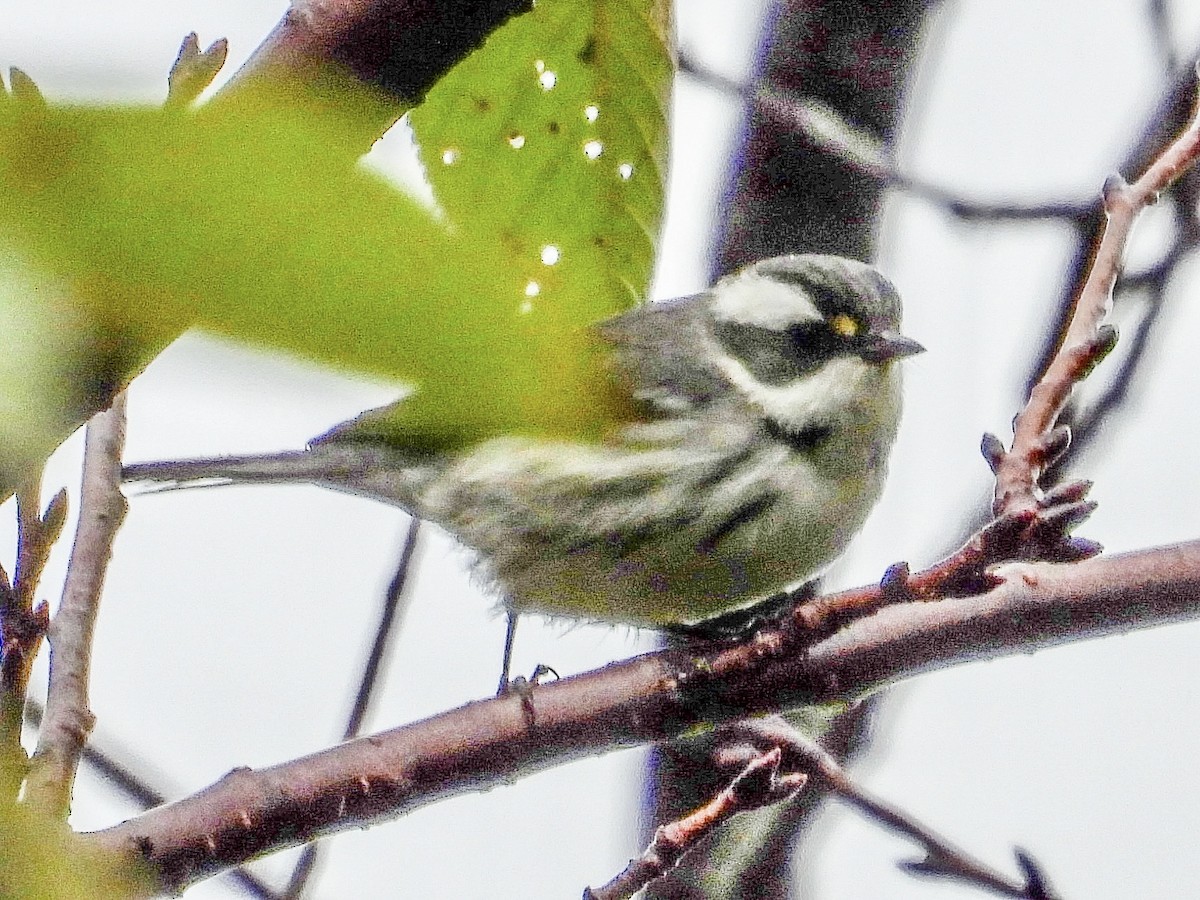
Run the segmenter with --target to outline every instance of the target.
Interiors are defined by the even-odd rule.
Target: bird
[[[902,408],[899,361],[925,350],[900,332],[902,302],[894,285],[870,264],[833,255],[791,254],[754,262],[693,296],[644,304],[595,326],[611,352],[614,372],[641,413],[610,439],[592,442],[507,433],[451,453],[416,452],[380,439],[362,440],[353,420],[314,440],[303,450],[276,454],[133,464],[123,470],[127,481],[156,481],[174,487],[208,483],[313,483],[400,506],[416,517],[439,524],[473,552],[475,569],[497,592],[511,619],[526,613],[652,627],[699,624],[818,577],[843,551],[881,495]]]

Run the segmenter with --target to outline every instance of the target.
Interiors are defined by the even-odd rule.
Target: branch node
[[[911,572],[908,562],[902,561],[890,565],[886,570],[879,584],[880,589],[888,603],[896,603],[911,600],[914,596],[909,584]]]
[[[14,100],[34,105],[38,107],[46,107],[46,102],[40,90],[30,76],[18,67],[10,67],[9,74],[10,93]]]
[[[983,456],[993,474],[997,472],[1007,452],[1003,442],[994,434],[986,431],[982,436],[980,449]]]
[[[1040,865],[1028,852],[1020,848],[1016,848],[1014,852],[1017,864],[1025,880],[1025,891],[1029,900],[1052,900],[1053,894],[1049,886],[1048,880]]]
[[[1102,187],[1102,196],[1106,210],[1110,212],[1117,201],[1129,188],[1129,184],[1120,173],[1111,173],[1105,180]]]

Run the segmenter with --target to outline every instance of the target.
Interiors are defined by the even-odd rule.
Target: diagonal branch
[[[1018,881],[975,858],[903,810],[878,797],[856,782],[830,752],[779,716],[770,716],[735,723],[717,730],[722,740],[713,762],[723,768],[742,764],[743,758],[755,758],[767,747],[781,752],[783,770],[797,770],[808,777],[810,789],[831,793],[883,827],[916,842],[926,851],[924,859],[902,863],[902,868],[915,874],[949,879],[1017,900],[1052,900],[1045,876],[1029,855],[1018,850],[1017,856],[1023,877]]]
[[[1089,201],[1052,201],[1028,204],[969,200],[947,189],[903,172],[882,140],[867,130],[847,120],[834,109],[815,97],[794,96],[771,86],[750,87],[707,68],[691,56],[681,53],[678,70],[719,91],[741,98],[797,134],[802,134],[816,147],[855,171],[941,208],[957,218],[971,222],[1017,220],[1063,219],[1079,225],[1088,219],[1096,204]]]
[[[360,156],[437,82],[448,70],[483,43],[492,32],[514,16],[531,10],[534,0],[348,0],[295,0],[278,24],[226,86],[212,99],[217,105],[238,100],[269,85],[286,84],[285,90],[271,89],[271,99],[282,104],[319,100],[318,108],[328,112],[348,112],[344,74],[350,73],[356,83],[372,88],[376,103],[369,108],[358,107],[355,114],[344,118],[346,150]]]
[[[135,772],[118,758],[121,754],[98,748],[93,741],[89,741],[82,751],[82,761],[93,769],[106,785],[133,801],[143,810],[167,803],[167,795],[150,784],[144,776]],[[239,867],[226,872],[225,878],[234,883],[248,896],[262,900],[284,900],[283,896],[279,894],[247,868]],[[25,721],[35,728],[40,726],[44,715],[44,709],[38,701],[31,699],[25,706]]]
[[[1077,301],[1059,352],[1031,392],[1029,402],[1015,420],[1013,446],[997,463],[994,511],[997,515],[1036,507],[1036,484],[1047,463],[1044,450],[1047,440],[1069,398],[1074,384],[1088,373],[1115,339],[1115,333],[1107,334],[1101,324],[1111,305],[1112,293],[1122,267],[1125,248],[1139,214],[1193,165],[1200,150],[1200,121],[1193,117],[1192,122],[1131,186],[1118,176],[1111,176],[1105,184],[1104,197],[1107,222],[1089,274]]]
[[[777,747],[752,757],[737,776],[710,801],[686,816],[658,827],[649,846],[638,858],[631,860],[627,868],[608,883],[597,889],[585,888],[582,900],[628,900],[653,881],[660,878],[681,862],[685,855],[696,849],[704,839],[716,829],[737,815],[788,800],[804,786],[808,776],[797,773],[780,774],[779,769],[783,752]]]
[[[590,673],[535,687],[527,697],[508,696],[477,702],[408,726],[352,741],[314,755],[261,770],[238,769],[197,794],[87,837],[97,849],[150,866],[163,890],[176,891],[253,858],[330,834],[394,818],[449,796],[487,789],[574,759],[677,736],[700,723],[719,722],[810,704],[841,701],[932,669],[1200,617],[1200,541],[1070,564],[1018,563],[998,570],[999,585],[987,593],[937,602],[890,606],[859,620],[811,647],[789,640],[780,628],[763,630],[745,642],[652,653]]]

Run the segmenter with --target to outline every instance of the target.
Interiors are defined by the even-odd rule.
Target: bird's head
[[[799,441],[810,435],[845,425],[870,427],[876,422],[894,429],[899,413],[898,387],[891,363],[925,349],[900,333],[901,303],[895,287],[872,266],[846,258],[823,255],[787,255],[761,261],[721,280],[708,292],[711,334],[718,349],[716,364],[723,375],[765,419],[769,428]]]

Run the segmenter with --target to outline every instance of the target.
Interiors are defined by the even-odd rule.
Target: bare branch
[[[1187,128],[1149,167],[1131,186],[1118,176],[1110,176],[1103,191],[1107,222],[1088,277],[1077,300],[1062,346],[1015,421],[1013,445],[997,466],[993,511],[998,516],[1038,510],[1037,483],[1046,466],[1045,441],[1068,400],[1074,385],[1094,367],[1115,341],[1115,332],[1106,332],[1101,324],[1108,311],[1128,240],[1138,215],[1195,163],[1200,151],[1200,120],[1194,118]]]
[[[1013,879],[974,858],[902,810],[877,797],[853,780],[832,754],[777,715],[737,722],[718,730],[723,742],[714,757],[714,763],[722,767],[737,765],[749,754],[758,755],[765,746],[781,750],[783,769],[798,769],[810,777],[810,788],[834,794],[883,827],[915,841],[924,848],[926,855],[922,860],[903,863],[902,867],[915,874],[948,878],[1004,896],[1024,900],[1051,900],[1046,881],[1027,854],[1022,854],[1018,863],[1025,877],[1020,880]]]
[[[336,832],[393,818],[449,796],[491,787],[581,757],[673,737],[702,722],[719,722],[807,704],[845,700],[927,670],[1187,619],[1200,618],[1200,541],[1072,564],[1018,563],[997,571],[1000,583],[988,593],[943,601],[891,606],[857,621],[811,647],[786,635],[787,624],[742,642],[653,653],[591,673],[533,687],[528,697],[506,696],[474,703],[414,724],[353,741],[305,758],[261,770],[239,769],[197,794],[88,837],[98,848],[149,864],[164,890],[177,890],[249,859]]]
[[[708,803],[683,818],[658,827],[650,844],[641,856],[631,861],[627,868],[609,883],[598,889],[586,888],[583,893],[584,900],[626,900],[674,867],[712,831],[736,815],[789,799],[804,786],[808,776],[799,773],[779,774],[782,751],[777,747],[751,759],[729,785]]]
[[[168,797],[164,792],[152,786],[143,775],[138,774],[129,766],[118,759],[119,754],[98,748],[90,739],[82,754],[82,761],[93,769],[106,785],[135,802],[143,810],[166,803]],[[238,867],[227,872],[224,877],[238,886],[246,895],[263,900],[284,900],[282,896],[246,868]],[[44,709],[38,701],[31,699],[26,703],[25,722],[34,727],[39,727],[43,719]]]
[[[1097,204],[1089,201],[1054,201],[1033,204],[995,203],[965,199],[952,191],[902,172],[884,142],[864,128],[848,121],[830,106],[813,97],[797,97],[768,86],[752,88],[705,68],[693,57],[681,53],[678,70],[715,89],[740,98],[754,105],[780,123],[805,136],[816,146],[855,171],[937,206],[965,221],[991,221],[1057,219],[1079,222],[1085,221]]]
[[[66,518],[67,502],[65,491],[60,491],[48,505],[44,513],[40,512],[41,481],[39,477],[17,489],[18,548],[14,579],[10,583],[6,575],[0,579],[0,798],[7,802],[15,801],[26,773],[28,759],[21,743],[23,716],[32,666],[48,627],[48,613],[45,604],[37,604],[35,594],[52,549],[60,534]]]
[[[26,783],[26,802],[50,816],[64,819],[69,812],[73,784],[81,755],[94,722],[88,696],[94,629],[104,581],[115,538],[126,512],[126,502],[120,490],[121,462],[125,429],[125,398],[119,394],[108,411],[96,415],[87,427],[79,521],[61,602],[49,627],[50,669],[47,705],[39,739]]]

